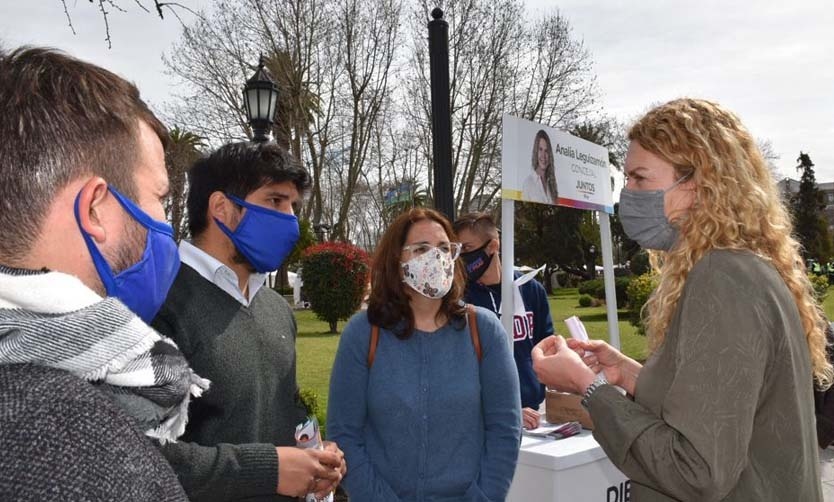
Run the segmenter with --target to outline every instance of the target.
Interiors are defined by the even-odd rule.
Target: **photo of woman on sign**
[[[545,130],[539,130],[534,139],[531,164],[532,170],[525,179],[522,186],[522,200],[550,204],[555,204],[557,196],[557,187],[555,175],[553,152],[550,140]]]

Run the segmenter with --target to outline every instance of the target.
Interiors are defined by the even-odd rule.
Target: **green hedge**
[[[829,285],[829,281],[826,275],[817,275],[809,272],[808,276],[814,291],[814,295],[817,302],[821,304],[824,300],[826,298]]]
[[[633,278],[627,288],[629,319],[630,323],[637,327],[639,334],[645,335],[645,328],[642,323],[641,312],[645,304],[656,287],[658,279],[657,276],[651,273],[647,273]]]
[[[326,410],[321,409],[319,405],[317,392],[307,389],[303,389],[299,391],[299,399],[306,409],[308,416],[315,416],[319,422],[322,438],[323,440],[326,436]]]
[[[595,279],[581,282],[578,288],[578,293],[589,295],[600,300],[605,300],[605,287],[603,279]],[[628,302],[627,290],[632,278],[630,277],[615,277],[615,293],[618,308],[625,307]]]

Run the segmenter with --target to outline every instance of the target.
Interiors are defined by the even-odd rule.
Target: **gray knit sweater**
[[[266,287],[260,289],[247,308],[184,263],[165,303],[153,324],[158,331],[176,342],[194,370],[212,382],[211,389],[191,404],[186,433],[178,443],[166,445],[163,452],[176,471],[191,501],[227,501],[231,500],[264,501],[295,500],[275,495],[278,478],[278,458],[274,446],[295,446],[294,429],[307,413],[297,402],[295,339],[296,325],[290,307],[280,295]]]
[[[162,502],[187,501],[186,497],[171,468],[150,440],[136,428],[133,420],[119,409],[110,399],[91,384],[61,370],[29,365],[0,365],[0,500],[51,502],[78,501]]]

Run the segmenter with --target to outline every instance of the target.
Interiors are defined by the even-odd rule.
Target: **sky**
[[[524,0],[532,14],[557,8],[572,24],[575,36],[583,40],[593,59],[605,111],[628,123],[654,104],[683,96],[712,99],[735,111],[755,137],[770,140],[780,158],[775,162],[781,175],[797,178],[795,166],[800,151],[809,152],[814,163],[818,182],[834,181],[834,5],[828,0],[798,0],[793,2],[762,0],[717,1],[627,0]],[[61,0],[0,0],[0,44],[11,48],[25,43],[58,47],[78,57],[106,67],[136,83],[146,100],[159,109],[172,98],[178,83],[166,73],[160,56],[177,40],[182,27],[177,19],[169,13],[163,21],[153,13],[142,12],[133,0],[120,0],[127,13],[113,11],[109,17],[112,47],[108,50],[101,13],[88,0],[66,0],[76,34],[69,28]],[[210,3],[206,0],[180,0],[181,4],[197,9]],[[187,23],[192,16],[186,11],[178,11]]]

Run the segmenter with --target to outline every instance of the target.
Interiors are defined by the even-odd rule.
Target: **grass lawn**
[[[296,311],[296,317],[298,324],[297,353],[298,357],[297,370],[299,385],[302,389],[309,389],[316,393],[322,412],[326,412],[330,373],[338,344],[339,335],[328,334],[329,327],[327,323],[317,320],[313,311]],[[567,335],[563,320],[573,315],[577,315],[585,325],[590,337],[600,339],[608,340],[605,306],[582,308],[578,305],[578,293],[576,289],[559,289],[550,299],[551,313],[557,333]],[[636,359],[643,360],[647,357],[645,337],[638,335],[635,328],[628,323],[626,310],[618,311],[620,338],[624,353]],[[834,291],[829,290],[829,294],[823,302],[823,308],[828,318],[834,320]],[[345,321],[339,323],[340,328],[345,325]]]
[[[834,291],[832,291],[832,288],[829,288],[828,293],[826,297],[822,303],[823,310],[830,321],[834,321]]]
[[[312,310],[296,311],[298,327],[297,350],[297,370],[299,385],[302,389],[309,389],[316,393],[321,411],[326,412],[330,373],[338,344],[339,335],[328,334],[328,323],[318,320]],[[582,308],[578,306],[578,293],[576,289],[559,289],[550,299],[551,313],[557,333],[567,336],[567,330],[562,320],[576,314],[584,323],[590,337],[608,340],[605,306]],[[646,344],[645,337],[638,335],[634,327],[628,323],[626,311],[620,310],[618,316],[621,342],[625,353],[639,360],[644,360],[646,356]],[[347,321],[341,321],[338,328],[342,328]]]
[[[569,334],[563,320],[576,314],[584,324],[590,338],[609,341],[606,309],[605,305],[584,308],[579,306],[578,301],[579,295],[576,288],[565,288],[556,290],[555,294],[549,297],[550,306],[555,332],[568,338]],[[646,338],[638,334],[636,328],[629,323],[627,311],[620,309],[618,313],[618,319],[619,333],[622,350],[625,354],[639,361],[645,360],[647,356]]]
[[[296,343],[297,357],[297,375],[299,387],[303,389],[309,389],[316,393],[321,411],[326,414],[330,374],[338,344],[339,334],[328,334],[329,326],[327,322],[318,320],[311,310],[295,311],[298,328],[298,334]],[[347,321],[341,321],[338,328],[341,329]]]

